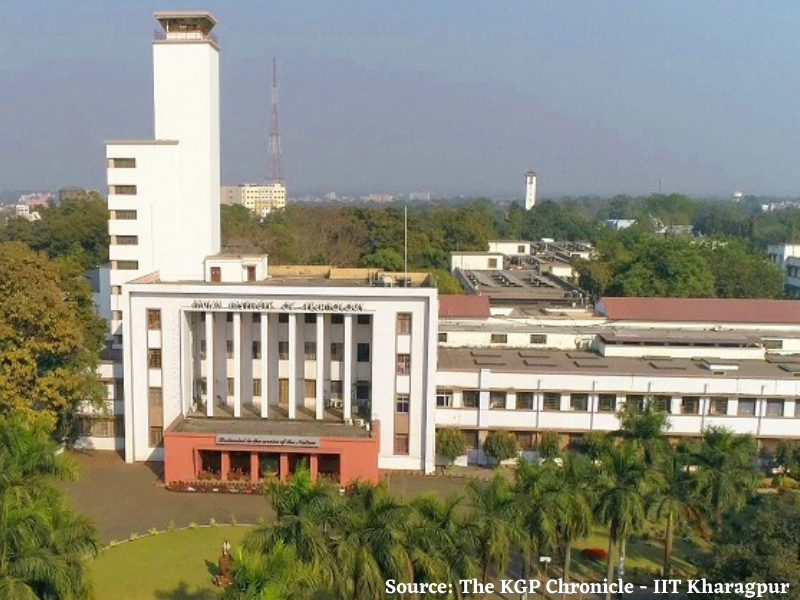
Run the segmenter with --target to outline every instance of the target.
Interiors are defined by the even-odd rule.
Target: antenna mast
[[[285,184],[282,167],[282,155],[280,142],[278,108],[277,64],[276,59],[273,59],[273,78],[271,92],[271,120],[268,145],[267,170],[267,184]]]

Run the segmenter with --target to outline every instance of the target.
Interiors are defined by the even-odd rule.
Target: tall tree
[[[598,520],[606,525],[609,529],[607,568],[607,577],[610,582],[613,578],[613,558],[615,548],[620,547],[620,556],[624,556],[625,540],[633,533],[639,530],[644,525],[647,509],[646,501],[650,479],[650,474],[641,453],[634,442],[630,440],[624,440],[619,446],[613,447],[602,460],[601,478],[599,484],[596,512]]]
[[[52,427],[67,422],[82,401],[100,401],[101,388],[95,372],[100,347],[102,322],[89,312],[85,302],[78,297],[75,279],[63,279],[58,266],[42,255],[32,251],[22,244],[14,243],[0,244],[0,414],[18,410],[32,418],[46,418]]]
[[[693,457],[693,461],[697,468],[698,490],[703,501],[713,512],[714,522],[717,527],[721,526],[723,514],[740,509],[755,490],[758,478],[755,462],[757,455],[757,445],[755,439],[748,435],[737,435],[724,427],[710,427],[705,430],[702,440]]]
[[[597,492],[596,480],[598,472],[589,458],[569,452],[564,458],[558,474],[554,479],[553,499],[557,510],[556,527],[563,547],[564,581],[570,581],[571,553],[572,545],[577,540],[584,538],[589,534]]]

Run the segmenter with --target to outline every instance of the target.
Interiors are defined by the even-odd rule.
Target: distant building
[[[432,192],[413,192],[409,194],[409,201],[430,201],[434,198]]]
[[[626,229],[636,224],[638,222],[634,219],[608,219],[604,221],[605,225],[611,229],[616,230],[621,230]]]
[[[15,216],[26,219],[29,221],[35,221],[41,219],[41,215],[36,210],[31,210],[29,206],[25,204],[19,204],[15,206]]]
[[[535,206],[536,198],[536,187],[537,173],[530,171],[525,174],[526,180],[526,187],[525,206],[526,210],[529,210]]]
[[[58,190],[59,203],[63,202],[66,200],[74,199],[83,195],[86,193],[86,189],[78,186],[67,186]]]
[[[363,200],[369,202],[391,202],[395,200],[395,198],[392,194],[384,193],[379,194],[375,193],[373,194],[369,194],[363,197]]]
[[[238,204],[247,208],[256,215],[262,216],[276,210],[283,210],[286,205],[286,186],[277,182],[268,184],[241,184],[237,186],[222,186],[220,198],[222,204],[234,205]]]

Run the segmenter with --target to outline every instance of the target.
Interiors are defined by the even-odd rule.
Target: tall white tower
[[[525,174],[526,182],[525,209],[529,210],[535,205],[536,199],[536,185],[537,173],[530,171]]]
[[[204,258],[220,251],[220,143],[219,114],[219,45],[211,32],[217,21],[208,12],[159,12],[154,15],[163,29],[156,34],[153,44],[154,88],[154,139],[106,142],[110,247],[111,332],[115,337],[115,346],[120,347],[122,318],[121,285],[156,271],[162,281],[204,280]]]

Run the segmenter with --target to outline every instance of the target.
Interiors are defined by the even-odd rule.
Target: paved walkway
[[[265,499],[258,495],[187,493],[169,492],[163,488],[161,463],[146,463],[126,464],[119,453],[95,451],[88,453],[71,452],[70,456],[77,462],[80,470],[79,481],[65,485],[66,493],[77,509],[94,520],[98,527],[102,542],[127,539],[131,533],[146,533],[150,528],[165,529],[172,522],[177,528],[191,523],[206,524],[213,518],[218,522],[230,522],[233,517],[240,523],[256,523],[259,518],[270,519],[274,516]],[[393,473],[385,475],[390,490],[401,497],[412,497],[424,491],[445,495],[464,488],[467,480],[454,477],[428,477],[416,474]]]

